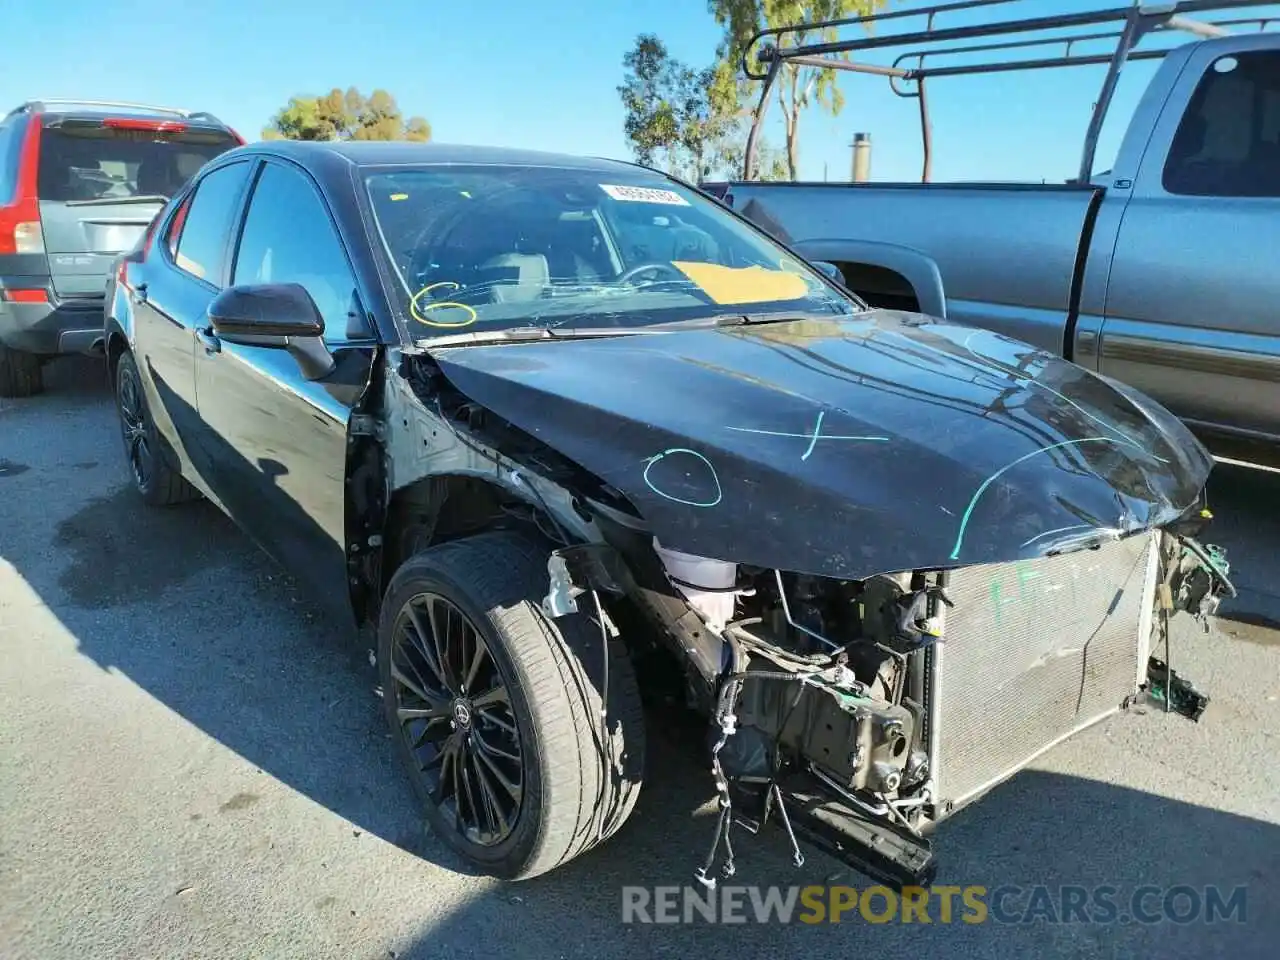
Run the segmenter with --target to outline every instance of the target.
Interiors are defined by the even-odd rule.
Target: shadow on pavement
[[[635,816],[608,845],[544,878],[489,890],[427,931],[402,956],[421,958],[485,956],[844,957],[861,946],[874,950],[886,943],[917,956],[1272,956],[1280,934],[1280,827],[1112,785],[1035,770],[1022,774],[943,828],[939,884],[1113,886],[1121,904],[1136,886],[1217,885],[1224,895],[1248,885],[1246,923],[1006,924],[996,938],[983,925],[931,923],[866,930],[858,917],[839,925],[622,925],[621,887],[688,884],[711,839],[711,782],[683,728],[651,716],[654,761]],[[52,540],[31,538],[3,546],[3,553],[79,641],[80,651],[103,668],[115,668],[172,710],[273,777],[365,830],[451,870],[464,869],[447,849],[424,832],[405,780],[393,761],[364,648],[323,616],[229,521],[207,503],[150,511],[125,485],[121,482],[56,523]],[[864,879],[816,852],[797,870],[781,832],[738,836],[739,884],[866,884]],[[1276,482],[1226,471],[1214,483],[1219,539],[1232,549],[1235,533],[1278,522],[1269,509]],[[1274,588],[1250,580],[1253,558],[1232,554],[1243,585],[1266,616]],[[73,385],[71,403],[86,409],[111,403],[106,390]],[[1280,529],[1261,542],[1280,543]],[[110,455],[121,456],[113,435]]]
[[[950,923],[943,923],[938,899],[926,909],[931,922],[901,923],[899,913],[886,923],[868,923],[855,907],[837,923],[801,923],[802,903],[791,923],[759,923],[746,896],[738,913],[747,922],[711,924],[692,913],[694,923],[622,923],[623,886],[692,885],[692,868],[710,834],[710,819],[656,818],[656,809],[673,802],[682,813],[693,771],[658,771],[656,783],[646,786],[650,803],[604,851],[545,877],[496,889],[424,932],[402,958],[518,956],[522,958],[597,956],[698,958],[903,956],[972,958],[1131,957],[1143,958],[1272,957],[1280,927],[1280,827],[1108,784],[1038,771],[1023,773],[943,829],[945,861],[937,884],[982,887],[988,913],[984,923],[964,922],[958,894]],[[794,870],[777,833],[767,838],[742,838],[735,885],[870,885],[865,879],[820,857]],[[1099,904],[1069,914],[1072,894],[1062,888],[1084,888],[1093,905],[1109,898],[1115,909],[1109,920]],[[1243,912],[1206,922],[1210,896],[1243,905]],[[545,942],[530,931],[571,930],[562,941]],[[885,916],[885,900],[876,897],[869,908],[872,916]],[[1166,896],[1172,919],[1161,919]]]

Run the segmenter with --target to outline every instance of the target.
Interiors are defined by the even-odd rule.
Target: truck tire
[[[0,397],[11,398],[28,397],[39,393],[43,390],[42,367],[42,359],[37,355],[16,350],[0,343]]]
[[[197,498],[200,494],[176,471],[170,468],[160,453],[159,438],[150,412],[137,368],[131,354],[127,351],[118,359],[115,372],[115,394],[126,458],[135,488],[149,506],[164,506]]]
[[[547,589],[546,558],[551,547],[518,533],[496,531],[436,546],[410,557],[394,575],[385,595],[378,626],[378,660],[385,710],[395,746],[433,831],[472,865],[490,875],[514,881],[542,874],[589,850],[616,832],[631,813],[641,786],[645,745],[644,719],[636,679],[624,645],[617,637],[605,642],[586,595],[583,611],[551,620],[539,608]],[[606,656],[608,670],[607,731],[602,743],[601,694]]]

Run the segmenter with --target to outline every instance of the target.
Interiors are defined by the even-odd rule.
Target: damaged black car
[[[685,184],[632,164],[512,151],[395,143],[264,143],[223,154],[172,200],[118,267],[108,295],[106,340],[127,463],[139,495],[155,506],[208,497],[373,646],[392,739],[432,828],[480,870],[513,880],[541,874],[605,842],[631,814],[646,770],[643,694],[657,677],[706,719],[706,755],[721,814],[691,868],[706,885],[735,869],[733,838],[776,824],[803,863],[803,844],[816,844],[888,884],[926,883],[934,872],[933,827],[1064,739],[1144,696],[1196,717],[1205,699],[1167,667],[1167,620],[1180,611],[1205,619],[1231,588],[1223,552],[1198,540],[1210,518],[1202,493],[1213,461],[1180,421],[1137,391],[1003,336],[906,313],[875,310],[739,216]]]

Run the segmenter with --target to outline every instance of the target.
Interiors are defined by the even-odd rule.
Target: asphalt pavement
[[[1199,725],[1148,707],[1119,715],[1065,744],[939,829],[940,883],[985,886],[1246,889],[1246,915],[1214,923],[1028,922],[873,924],[852,913],[841,924],[623,924],[622,887],[688,884],[712,836],[714,787],[681,730],[652,717],[651,769],[636,815],[608,845],[546,877],[513,886],[471,875],[423,827],[384,730],[365,649],[326,620],[242,533],[207,503],[149,511],[128,487],[114,411],[99,362],[68,359],[49,368],[50,392],[38,398],[0,402],[0,957],[13,960],[184,958],[623,957],[994,957],[1274,957],[1280,937],[1280,658],[1279,476],[1219,467],[1211,484],[1216,539],[1226,544],[1243,595],[1216,631],[1204,636],[1183,615],[1175,633],[1174,666],[1214,698]],[[867,884],[839,863],[815,852],[797,869],[781,831],[737,838],[739,885]]]

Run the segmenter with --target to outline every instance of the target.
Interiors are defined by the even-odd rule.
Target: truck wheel
[[[195,498],[199,494],[180,474],[170,468],[161,455],[158,436],[147,403],[137,368],[131,354],[125,351],[119,359],[116,368],[116,400],[125,452],[135,487],[147,504],[154,506],[170,505]]]
[[[611,836],[629,816],[640,790],[644,761],[644,720],[635,676],[623,643],[614,637],[606,647],[588,601],[582,612],[551,620],[542,615],[539,602],[547,590],[546,546],[521,535],[500,530],[436,546],[409,558],[393,577],[383,602],[378,630],[378,658],[385,709],[397,750],[434,832],[484,873],[512,880],[529,878],[561,865]],[[601,742],[601,692],[606,655],[608,668],[607,734]]]
[[[0,397],[15,398],[31,396],[39,393],[43,390],[42,363],[40,356],[13,349],[0,343]]]

